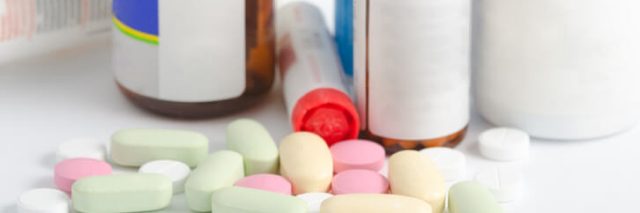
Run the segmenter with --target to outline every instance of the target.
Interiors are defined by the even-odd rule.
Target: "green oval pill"
[[[81,179],[74,183],[72,190],[72,197],[74,209],[80,212],[100,213],[115,212],[135,212],[159,210],[166,207],[170,204],[172,196],[172,181],[168,178],[162,175],[154,174],[125,174],[123,175],[95,176]]]
[[[254,189],[238,187],[227,187],[214,192],[212,196],[212,212],[221,213],[302,213],[307,213],[307,204],[299,198],[272,192]]]
[[[502,213],[504,209],[498,204],[493,195],[486,187],[474,181],[467,181],[458,183],[452,186],[449,192],[449,213]]]
[[[206,212],[211,211],[211,196],[214,191],[226,187],[232,186],[238,180],[244,177],[244,171],[243,160],[241,155],[233,151],[224,150],[213,153],[203,161],[200,164],[191,174],[186,183],[185,188],[185,192],[188,204],[191,209],[195,211]]]
[[[263,125],[262,125],[256,121],[248,119],[242,119],[232,122],[227,128],[227,148],[241,154],[244,159],[245,169],[245,173],[247,176],[256,174],[269,173],[275,174],[278,170],[278,148],[272,137]]]
[[[158,129],[127,129],[118,131],[112,136],[111,151],[111,158],[114,163],[124,166],[140,166],[148,162],[158,160],[171,160],[180,161],[192,167],[197,166],[199,162],[206,158],[208,154],[208,141],[207,137],[200,133],[190,131]]]

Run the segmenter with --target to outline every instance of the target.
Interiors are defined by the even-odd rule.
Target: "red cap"
[[[354,105],[350,97],[338,90],[330,88],[320,88],[312,91],[303,96],[296,104],[293,110],[292,117],[292,122],[294,131],[306,131],[316,133],[326,141],[329,146],[341,141],[357,138],[360,126],[358,114]]]

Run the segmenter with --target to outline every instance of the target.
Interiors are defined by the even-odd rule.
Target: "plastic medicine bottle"
[[[354,5],[354,25],[355,85],[357,100],[362,122],[364,136],[382,143],[390,153],[405,149],[418,149],[437,146],[455,146],[463,139],[469,120],[469,93],[470,81],[469,77],[470,47],[470,0],[402,0],[355,0]]]
[[[197,118],[223,115],[249,107],[265,97],[272,85],[274,78],[275,55],[274,51],[273,0],[226,0],[204,1],[148,0],[114,0],[113,8],[115,29],[113,35],[114,44],[113,61],[116,79],[119,87],[132,102],[143,108],[157,113],[176,117]]]
[[[640,119],[640,61],[638,57],[640,50],[640,14],[637,10],[640,6],[640,1],[628,0],[593,0],[585,1],[563,0],[536,0],[522,1],[500,0],[484,0],[480,6],[480,36],[477,57],[479,68],[477,76],[477,101],[480,113],[489,121],[498,125],[515,127],[525,130],[535,137],[564,140],[585,139],[606,136],[629,128]]]

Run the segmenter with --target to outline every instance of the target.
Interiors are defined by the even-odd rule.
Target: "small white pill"
[[[479,137],[479,148],[482,155],[492,160],[507,161],[526,160],[529,156],[530,136],[525,132],[517,129],[509,128],[495,128],[483,132]]]
[[[106,151],[104,145],[104,143],[99,140],[91,138],[75,138],[67,141],[58,146],[58,149],[56,153],[57,160],[60,161],[73,158],[89,158],[98,160],[105,161],[106,157]]]
[[[317,192],[319,193],[306,193],[298,195],[296,196],[307,203],[308,207],[308,212],[311,213],[319,213],[322,202],[329,198],[333,197],[333,195],[331,194],[325,193],[321,193]]]
[[[70,201],[67,195],[63,192],[55,189],[42,188],[40,189],[35,189],[25,192],[21,194],[18,200],[17,207],[18,213],[68,213],[70,209]]]
[[[480,183],[488,187],[495,197],[498,202],[509,202],[517,200],[521,196],[524,186],[523,175],[521,169],[518,167],[499,167],[497,168],[483,170],[476,175],[475,179]]]
[[[178,194],[184,192],[185,183],[191,171],[189,166],[184,163],[178,161],[166,160],[160,160],[156,161],[149,162],[141,166],[138,173],[144,173],[159,174],[164,175],[168,177],[172,180],[173,184],[173,193]]]
[[[465,176],[466,172],[466,158],[464,154],[460,151],[449,148],[439,147],[429,148],[419,151],[424,155],[428,156],[436,165],[447,182],[455,181],[459,180]]]

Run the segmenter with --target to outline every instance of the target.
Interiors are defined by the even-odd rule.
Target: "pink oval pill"
[[[385,158],[385,151],[383,147],[377,143],[365,140],[350,140],[335,144],[331,148],[334,164],[334,172],[339,173],[343,171],[357,169],[363,169],[367,170],[378,171],[383,167]]]
[[[332,186],[332,190],[333,194],[338,195],[343,194],[366,193],[370,193],[383,194],[388,192],[389,187],[389,183],[387,179],[383,176],[377,172],[369,170],[348,170],[337,174],[333,179]]]
[[[103,161],[93,159],[85,158],[74,158],[62,161],[55,166],[54,173],[54,181],[57,187],[61,190],[67,192],[71,192],[72,186],[75,181],[81,178],[93,176],[108,175],[112,173],[112,169],[111,165]]]
[[[235,183],[235,186],[242,187],[257,189],[279,193],[287,195],[292,195],[292,184],[288,180],[281,176],[269,174],[257,174],[259,175],[254,175],[243,178],[239,180]]]

